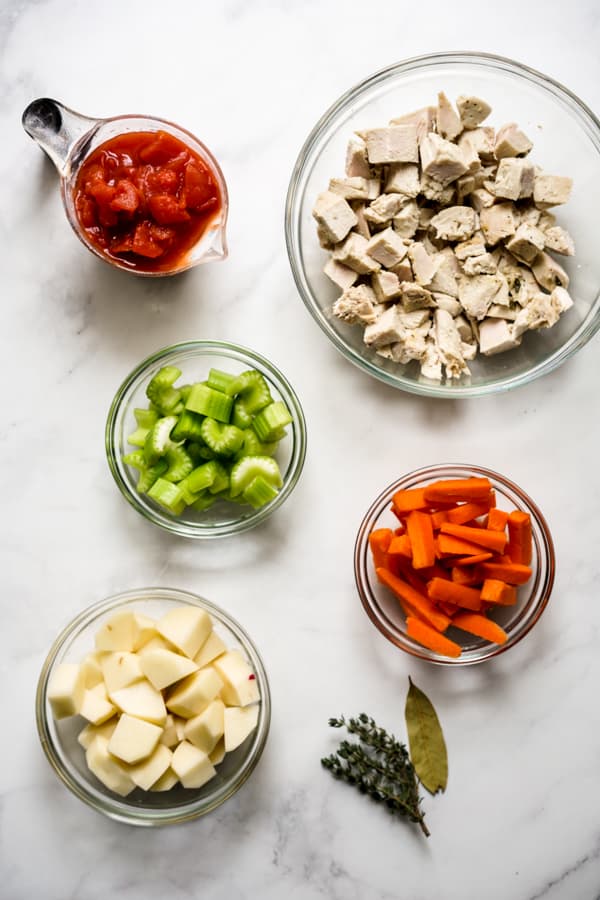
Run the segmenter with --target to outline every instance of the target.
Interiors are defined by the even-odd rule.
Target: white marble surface
[[[445,900],[593,900],[600,896],[600,706],[596,698],[600,669],[598,419],[599,339],[553,375],[509,395],[469,402],[427,402],[377,384],[344,361],[328,343],[296,296],[285,253],[282,224],[285,189],[298,149],[317,116],[347,87],[387,62],[436,49],[478,49],[510,55],[552,75],[600,110],[600,20],[595,0],[570,3],[507,0],[500,6],[462,0],[410,5],[388,0],[369,7],[332,0],[161,3],[155,0],[90,4],[80,0],[2,0],[0,7],[0,81],[3,412],[0,422],[2,522],[2,739],[0,743],[0,896],[6,900],[139,900],[298,898]],[[152,832],[116,825],[65,792],[46,763],[36,737],[33,704],[38,669],[55,634],[78,610],[114,591],[152,583],[196,590],[227,608],[249,628],[264,655],[272,683],[274,711],[270,740],[258,769],[236,798],[202,821]],[[555,536],[558,564],[553,601],[534,632],[513,651],[490,665],[451,672],[410,661],[376,633],[359,607],[350,561],[355,533],[368,502],[399,473],[429,462],[477,461],[515,477],[543,507]],[[231,339],[255,347],[282,368],[298,390],[310,428],[305,475],[287,504],[268,525],[238,538],[204,545],[170,538],[145,522],[123,502],[108,473],[103,446],[104,417],[116,387],[133,365],[160,346],[190,337]],[[112,271],[83,250],[64,220],[54,172],[20,128],[20,112],[36,96],[53,96],[91,115],[147,110],[187,125],[211,146],[224,168],[231,192],[230,259],[178,279],[149,282]],[[450,749],[448,793],[424,800],[432,836],[429,841],[331,780],[318,761],[331,745],[327,717],[366,710],[401,735],[408,673],[436,702]]]

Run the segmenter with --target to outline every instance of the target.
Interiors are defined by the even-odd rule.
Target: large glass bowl
[[[306,140],[293,171],[287,197],[286,238],[289,258],[299,293],[312,316],[340,352],[363,370],[388,384],[418,394],[441,397],[469,397],[511,389],[551,371],[578,351],[600,328],[600,257],[597,251],[597,201],[600,178],[600,122],[587,106],[566,88],[542,74],[516,62],[492,55],[452,52],[414,58],[379,71],[348,91],[324,113]],[[389,119],[434,102],[440,89],[453,101],[459,94],[474,94],[485,98],[494,108],[488,122],[497,127],[508,122],[517,122],[535,143],[530,158],[549,173],[572,176],[574,183],[572,196],[567,205],[558,208],[558,220],[575,238],[576,256],[562,261],[570,277],[570,291],[575,304],[553,328],[526,333],[519,349],[470,362],[471,375],[448,383],[436,383],[421,376],[416,361],[404,366],[382,358],[362,342],[362,327],[345,324],[331,315],[331,306],[340,292],[322,272],[329,254],[319,246],[312,211],[317,195],[328,187],[330,177],[343,175],[346,145],[353,131],[387,124]]]
[[[115,595],[84,610],[64,629],[54,642],[45,661],[39,678],[36,699],[37,728],[44,753],[56,774],[72,793],[91,807],[115,820],[134,825],[155,826],[184,822],[201,816],[213,810],[234,794],[246,781],[258,763],[266,742],[269,729],[271,708],[269,686],[265,669],[257,649],[244,629],[223,610],[203,598],[187,592],[165,588],[146,588]],[[94,648],[94,635],[104,622],[118,611],[129,609],[157,618],[172,609],[183,605],[199,607],[210,614],[214,628],[229,649],[239,649],[246,657],[255,673],[261,699],[257,727],[237,749],[227,754],[217,769],[217,775],[200,789],[188,789],[178,786],[166,792],[153,792],[136,789],[124,799],[108,790],[87,768],[84,751],[76,738],[86,722],[79,716],[54,721],[47,697],[48,684],[56,667],[64,662],[77,663]]]
[[[355,544],[354,559],[355,580],[362,604],[371,621],[388,640],[407,653],[432,663],[458,666],[480,663],[509,650],[533,628],[549,602],[555,576],[555,556],[553,542],[547,522],[535,502],[519,487],[507,478],[491,470],[477,466],[457,464],[453,465],[437,465],[412,471],[384,489],[368,510],[360,526]],[[450,626],[446,635],[462,647],[461,657],[453,658],[439,655],[418,643],[406,634],[405,616],[393,594],[377,580],[368,541],[370,533],[376,528],[397,527],[398,521],[390,509],[393,495],[399,490],[423,487],[440,479],[466,478],[464,477],[487,477],[495,490],[497,506],[509,512],[518,509],[530,514],[532,526],[532,576],[526,584],[519,587],[517,605],[498,608],[490,617],[507,632],[508,640],[502,645],[495,644]]]
[[[281,506],[296,485],[302,471],[306,450],[306,425],[301,405],[293,389],[282,373],[263,357],[247,348],[225,342],[191,341],[166,347],[140,363],[121,385],[110,408],[105,431],[106,452],[110,469],[121,492],[127,501],[148,520],[170,532],[189,538],[214,538],[242,532],[256,526]],[[279,443],[275,456],[282,474],[283,486],[273,500],[258,509],[236,503],[219,501],[202,513],[189,507],[178,516],[161,507],[146,495],[137,492],[136,487],[138,472],[123,462],[123,456],[134,449],[127,444],[127,438],[136,428],[133,410],[137,407],[147,407],[146,386],[162,366],[176,366],[182,371],[181,384],[205,380],[211,367],[237,374],[249,369],[257,369],[267,380],[274,400],[283,400],[293,417],[285,438]]]

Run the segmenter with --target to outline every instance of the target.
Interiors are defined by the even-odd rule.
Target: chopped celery
[[[138,427],[135,432],[128,436],[127,443],[131,445],[139,448],[143,448],[146,440],[150,431],[150,427]]]
[[[164,479],[175,483],[179,482],[192,472],[194,465],[193,461],[184,448],[179,446],[168,448],[166,452],[165,458],[168,464],[168,468],[164,475]]]
[[[292,418],[285,404],[281,401],[277,401],[272,403],[257,414],[253,421],[253,427],[258,437],[262,441],[270,441],[276,438],[282,428],[291,423]]]
[[[140,471],[148,467],[143,453],[139,450],[137,450],[125,455],[123,458],[124,463],[140,470]]]
[[[208,490],[213,494],[219,493],[229,488],[230,486],[230,475],[227,469],[220,463],[216,459],[207,464],[212,466],[215,476],[213,481]]]
[[[255,508],[260,508],[273,500],[278,495],[278,490],[261,475],[256,475],[248,485],[243,492],[243,497],[249,504]]]
[[[235,496],[243,492],[254,478],[261,476],[276,488],[282,487],[282,480],[280,471],[276,461],[272,457],[262,456],[248,456],[242,458],[233,465],[230,475],[231,487],[231,495]]]
[[[244,407],[249,414],[254,414],[266,407],[273,402],[269,387],[263,375],[259,372],[255,370],[249,370],[243,372],[238,376],[232,389],[238,397],[243,399]]]
[[[231,423],[237,427],[243,429],[249,428],[251,426],[253,418],[252,414],[247,409],[244,400],[240,398],[238,398],[234,401],[231,419]]]
[[[170,435],[172,430],[177,423],[177,418],[174,416],[167,416],[158,420],[149,433],[144,444],[144,454],[149,464],[155,463],[162,456],[163,456],[170,445]]]
[[[201,427],[201,436],[207,446],[219,456],[233,456],[241,446],[244,438],[242,430],[233,425],[223,424],[210,417],[206,417],[203,421]]]
[[[211,507],[215,502],[217,498],[209,493],[207,494],[203,493],[192,503],[192,508],[199,511],[203,511]]]
[[[217,474],[212,460],[194,469],[183,480],[182,484],[184,484],[186,489],[194,493],[204,490],[210,487],[215,480]]]
[[[160,459],[155,465],[149,466],[141,470],[136,489],[138,493],[147,493],[153,485],[157,479],[165,473],[168,467],[168,464],[165,459]]]
[[[230,390],[236,383],[237,377],[226,372],[217,369],[211,368],[206,382],[209,387],[217,391],[230,395]]]
[[[149,496],[166,509],[178,515],[182,513],[185,506],[185,501],[181,490],[178,485],[159,477],[148,491]]]
[[[136,422],[139,428],[150,428],[155,424],[159,417],[158,411],[154,409],[147,409],[135,408],[133,411]]]
[[[171,436],[174,441],[180,441],[180,440],[201,438],[201,426],[203,420],[201,416],[188,410],[184,409],[180,414],[177,423],[172,431]]]
[[[220,422],[229,423],[233,402],[232,398],[203,384],[194,384],[191,391],[186,404],[186,409],[214,419]]]

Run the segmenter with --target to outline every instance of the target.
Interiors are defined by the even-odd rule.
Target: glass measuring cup
[[[75,233],[86,247],[99,258],[113,266],[140,275],[153,277],[177,274],[202,263],[224,259],[228,255],[225,229],[228,211],[228,194],[223,174],[214,156],[202,142],[188,131],[166,120],[136,114],[97,119],[84,116],[52,99],[41,98],[29,103],[22,116],[22,123],[26,132],[41,148],[54,164],[60,176],[61,195],[67,218]],[[163,269],[148,265],[145,269],[143,261],[132,263],[125,255],[121,258],[103,251],[90,240],[79,218],[75,205],[75,188],[82,165],[98,147],[113,138],[135,132],[159,132],[165,132],[190,148],[202,161],[211,172],[220,194],[220,207],[209,220],[195,244],[175,258],[172,264]]]

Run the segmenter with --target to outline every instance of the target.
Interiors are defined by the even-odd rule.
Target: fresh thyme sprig
[[[357,787],[360,793],[368,795],[376,802],[383,803],[392,814],[404,817],[418,824],[425,835],[429,836],[430,832],[425,824],[421,808],[416,775],[406,747],[384,729],[377,726],[373,718],[361,713],[358,717],[346,720],[344,716],[329,719],[329,725],[334,728],[345,728],[349,733],[358,737],[358,742],[343,740],[335,753],[321,760],[322,765],[335,777]]]

